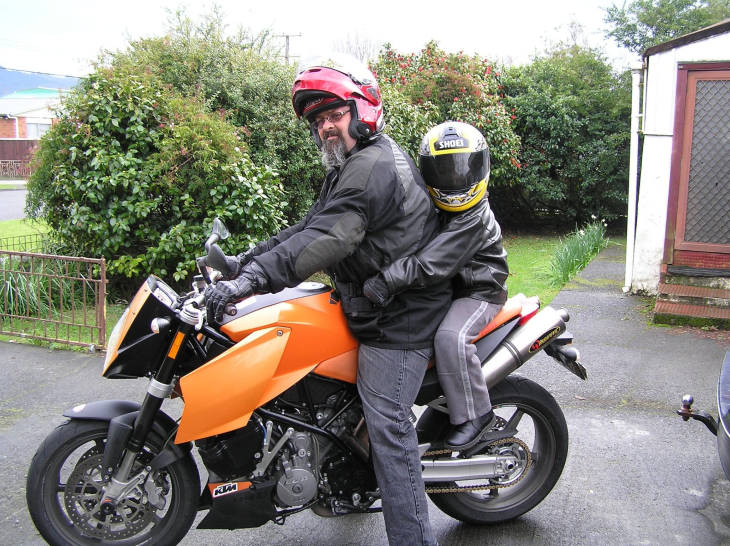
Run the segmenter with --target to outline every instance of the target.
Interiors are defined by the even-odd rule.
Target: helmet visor
[[[470,153],[443,153],[439,155],[421,155],[419,159],[421,173],[427,185],[445,191],[453,191],[464,190],[485,179],[489,173],[489,157],[487,149]]]

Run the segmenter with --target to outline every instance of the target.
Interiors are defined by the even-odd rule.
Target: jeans
[[[362,400],[371,446],[374,466],[381,493],[381,499],[386,529],[390,546],[436,545],[437,541],[430,526],[427,502],[421,468],[416,431],[409,419],[409,413],[421,385],[428,361],[432,355],[432,349],[392,350],[361,345],[359,354],[357,386]]]

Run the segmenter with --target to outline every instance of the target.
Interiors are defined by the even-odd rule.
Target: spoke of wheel
[[[98,502],[99,500],[98,494],[85,494],[80,496],[82,497],[77,501],[79,502],[90,501],[94,501]]]
[[[512,416],[511,416],[504,429],[507,430],[513,430],[517,433],[517,428],[522,419],[525,413],[522,409],[517,408]]]
[[[120,505],[117,509],[116,513],[119,518],[124,525],[125,527],[129,525],[130,521],[130,518],[127,512],[124,508],[124,507]],[[132,515],[137,512],[132,511]]]
[[[95,517],[100,511],[102,504],[101,502],[97,502],[90,512],[89,513],[90,517]]]

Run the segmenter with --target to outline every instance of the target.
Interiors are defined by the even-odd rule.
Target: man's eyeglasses
[[[345,110],[331,113],[321,118],[317,118],[312,121],[312,125],[318,129],[320,129],[324,126],[325,122],[329,122],[334,124],[338,123],[349,110]]]

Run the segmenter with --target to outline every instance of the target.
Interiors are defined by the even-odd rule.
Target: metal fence
[[[0,334],[102,349],[106,347],[106,271],[104,259],[95,259],[52,255],[12,250],[0,250]],[[8,238],[0,241],[0,248],[7,245]]]
[[[28,161],[12,160],[0,160],[0,178],[19,179],[25,179],[29,178],[32,172]]]
[[[32,235],[26,235],[0,238],[0,250],[24,252],[44,252],[46,249],[47,237],[42,234],[34,234]]]

